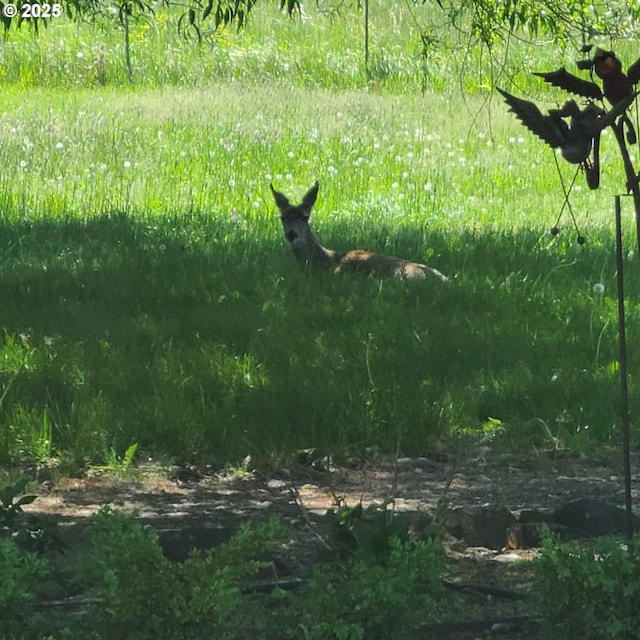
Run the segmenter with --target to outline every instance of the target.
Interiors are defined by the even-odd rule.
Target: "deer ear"
[[[310,211],[314,205],[316,201],[318,193],[319,184],[317,180],[312,187],[308,191],[303,198],[302,203],[302,207]]]
[[[270,188],[272,193],[276,204],[278,208],[282,211],[290,207],[291,206],[289,200],[281,193],[275,190],[271,183]]]

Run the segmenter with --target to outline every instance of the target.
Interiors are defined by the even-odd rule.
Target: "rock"
[[[551,521],[559,525],[578,531],[585,535],[594,537],[619,533],[626,531],[626,513],[624,509],[614,506],[603,500],[587,499],[576,500],[560,507],[552,514]],[[634,526],[637,530],[640,523],[640,518],[633,516]]]
[[[446,528],[449,533],[459,539],[463,540],[468,546],[479,547],[485,547],[491,549],[501,549],[506,543],[508,529],[517,522],[515,517],[506,507],[491,505],[481,506],[463,506],[455,507],[447,512],[446,519]]]
[[[203,553],[228,541],[236,532],[231,529],[223,527],[219,528],[209,527],[203,525],[171,529],[157,529],[158,540],[165,556],[172,562],[182,562],[187,559],[192,552]]]
[[[541,546],[544,529],[547,529],[562,541],[618,534],[626,531],[627,525],[627,518],[625,510],[610,504],[604,500],[585,498],[567,503],[551,513],[537,510],[531,510],[522,512],[518,523],[509,528],[508,537],[508,548],[513,549],[522,549]],[[640,518],[633,516],[634,530],[640,529]]]
[[[549,510],[533,509],[523,509],[520,513],[518,520],[518,522],[522,524],[531,523],[536,523],[551,522],[552,518],[552,514]]]

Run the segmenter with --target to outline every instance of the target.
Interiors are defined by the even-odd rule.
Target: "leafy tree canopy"
[[[610,2],[587,0],[421,0],[421,4],[436,3],[447,15],[451,25],[468,32],[486,45],[490,46],[515,34],[526,34],[532,37],[551,36],[557,44],[563,45],[580,37],[585,42],[597,37],[605,37],[616,39],[635,37],[640,16],[640,3],[617,0]]]

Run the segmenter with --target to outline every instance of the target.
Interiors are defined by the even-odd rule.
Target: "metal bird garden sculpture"
[[[613,51],[596,48],[593,57],[578,61],[577,66],[581,70],[590,72],[591,80],[586,80],[570,73],[563,67],[551,72],[537,72],[533,74],[550,84],[586,100],[586,105],[580,107],[575,100],[569,100],[559,109],[552,109],[544,115],[534,103],[517,97],[498,88],[511,110],[527,128],[554,149],[559,149],[563,158],[568,162],[579,166],[567,191],[560,173],[565,199],[559,218],[567,205],[577,228],[569,200],[569,196],[579,170],[584,170],[588,186],[592,189],[598,189],[600,182],[600,162],[599,153],[600,137],[603,130],[611,125],[621,151],[627,178],[627,190],[633,194],[640,242],[640,175],[636,174],[627,146],[637,143],[636,130],[627,112],[638,95],[636,86],[640,81],[640,57],[623,73],[622,64]],[[587,44],[581,51],[585,54],[590,53],[592,46]],[[605,99],[612,107],[607,111],[604,105]],[[558,232],[557,225],[551,229],[554,234]],[[583,243],[584,239],[579,233],[578,242]],[[602,87],[597,83],[596,79],[600,80]]]
[[[591,102],[582,111],[574,100],[567,101],[561,109],[550,110],[545,116],[534,103],[516,97],[498,88],[511,110],[527,128],[554,149],[559,148],[564,159],[571,163],[580,165],[585,171],[589,185],[593,190],[599,186],[599,140],[602,130],[614,123],[617,118],[622,115],[634,100],[635,95],[622,99],[608,113]],[[593,148],[594,154],[593,160],[589,158]],[[570,118],[569,125],[563,118]]]

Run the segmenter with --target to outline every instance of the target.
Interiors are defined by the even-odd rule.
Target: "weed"
[[[23,516],[23,505],[31,504],[36,500],[36,496],[23,494],[29,482],[26,477],[4,487],[0,491],[0,534],[14,541],[21,551],[42,555],[48,551],[62,552],[66,548],[55,523],[49,523],[42,519],[35,516],[27,518]]]
[[[22,506],[33,503],[36,498],[36,495],[21,495],[24,491],[28,483],[28,479],[24,478],[11,485],[4,487],[0,492],[0,529],[7,534],[14,526],[19,515],[23,511]]]
[[[377,559],[384,560],[388,553],[389,543],[392,538],[396,538],[402,542],[407,542],[410,525],[410,521],[406,516],[396,513],[394,509],[389,507],[389,503],[377,504],[373,503],[365,508],[361,503],[353,507],[339,502],[324,515],[329,528],[329,541],[339,554],[347,557],[353,555],[370,559]]]
[[[136,442],[128,447],[124,454],[122,456],[118,456],[115,450],[112,448],[107,452],[105,454],[105,465],[97,466],[94,469],[101,472],[105,471],[115,475],[117,477],[123,477],[132,472],[131,465],[138,446]]]

